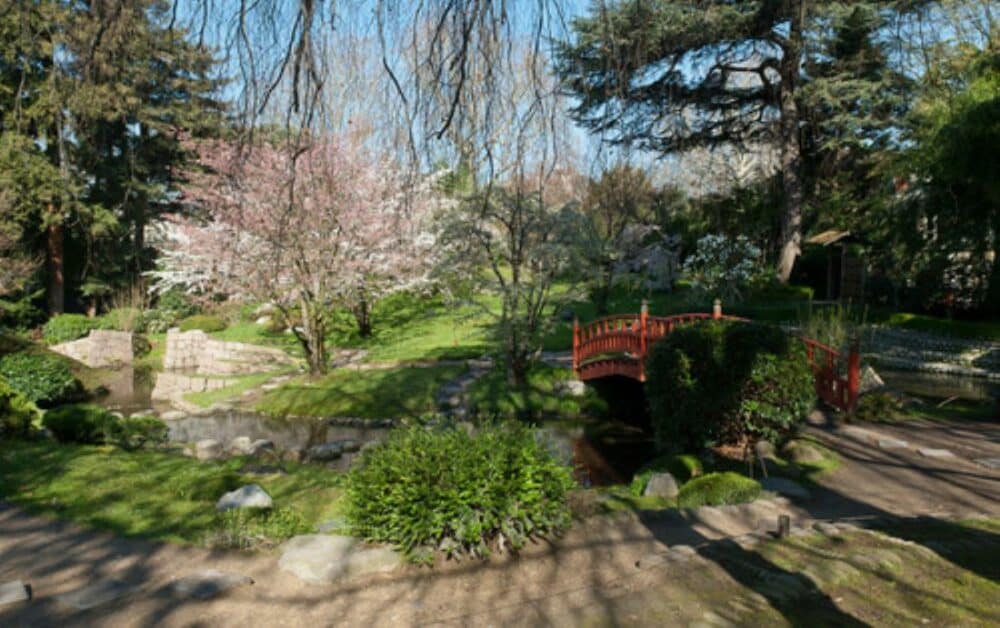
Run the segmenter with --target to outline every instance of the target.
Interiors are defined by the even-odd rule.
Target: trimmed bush
[[[43,424],[58,441],[85,444],[113,444],[128,450],[138,449],[147,444],[151,445],[163,443],[167,440],[168,428],[164,422],[154,417],[139,417],[120,419],[101,407],[91,404],[73,404],[55,408],[46,412],[43,418]]]
[[[201,330],[207,333],[221,331],[227,328],[227,322],[222,318],[214,315],[198,314],[186,318],[180,321],[178,325],[181,331]]]
[[[81,314],[59,314],[51,318],[43,327],[43,338],[47,344],[57,344],[74,340],[84,337],[93,329],[101,329],[105,322],[97,318],[91,318]]]
[[[681,508],[694,508],[706,505],[715,506],[745,503],[755,500],[761,494],[761,485],[756,481],[733,472],[711,473],[692,479],[681,487],[677,497],[677,505]]]
[[[517,551],[531,538],[558,534],[570,525],[571,517],[566,494],[574,485],[570,468],[556,460],[529,428],[511,422],[481,429],[474,436],[461,429],[412,427],[397,431],[386,442],[366,450],[350,474],[347,485],[348,516],[355,533],[369,540],[391,543],[403,549],[412,562],[431,562],[437,549],[450,556],[466,554],[485,558],[493,549]]]
[[[75,377],[64,359],[48,353],[40,353],[19,352],[0,357],[0,376],[6,379],[11,388],[23,395],[30,401],[44,407],[51,406],[78,397],[82,391],[82,386]]]
[[[695,456],[688,454],[682,455],[674,455],[662,456],[647,464],[635,474],[629,487],[632,494],[638,497],[642,495],[652,474],[666,471],[670,473],[679,484],[683,483],[704,473],[701,461]]]
[[[785,334],[780,328],[748,323],[733,323],[712,321],[681,327],[654,345],[647,362],[647,393],[658,446],[664,450],[697,450],[722,443],[743,443],[746,439],[760,438],[777,441],[785,437],[806,414],[815,402],[814,380],[801,343]]]
[[[32,424],[37,417],[39,413],[36,407],[22,395],[11,387],[4,378],[0,377],[0,439],[24,437],[29,434]]]

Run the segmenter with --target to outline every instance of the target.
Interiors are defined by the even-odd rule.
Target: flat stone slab
[[[955,454],[948,449],[934,448],[918,448],[917,451],[920,455],[930,458],[954,458]]]
[[[290,572],[304,581],[317,584],[332,583],[337,581],[367,574],[387,572],[396,569],[402,562],[401,556],[392,549],[366,546],[360,539],[347,536],[313,534],[294,537],[283,545],[279,566],[282,570]]]
[[[982,466],[992,469],[996,470],[1000,470],[1000,457],[992,457],[990,458],[982,458],[976,459],[973,461]]]
[[[2,606],[30,600],[31,596],[30,588],[26,584],[19,580],[9,582],[0,584],[0,606]]]
[[[763,490],[794,498],[803,499],[808,499],[811,494],[808,489],[797,483],[786,478],[774,477],[764,478],[761,482],[761,486]]]
[[[877,444],[880,449],[887,450],[908,448],[910,444],[906,441],[888,437],[878,438]]]
[[[180,579],[174,582],[170,587],[171,592],[177,596],[205,600],[231,589],[243,586],[251,585],[255,582],[248,576],[230,572],[223,572],[212,568]]]
[[[136,587],[123,581],[115,580],[108,580],[83,587],[64,594],[55,596],[55,600],[60,604],[78,610],[85,610],[114,601],[132,592]]]

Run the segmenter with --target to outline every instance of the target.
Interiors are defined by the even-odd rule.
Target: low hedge
[[[65,360],[51,353],[24,351],[0,356],[0,377],[6,379],[11,388],[23,395],[30,401],[44,407],[55,405],[79,397],[82,392],[82,385],[75,377]]]
[[[181,331],[201,330],[207,333],[222,331],[226,329],[228,323],[222,318],[214,315],[198,314],[186,318],[177,323]]]
[[[366,450],[349,476],[347,492],[348,516],[355,533],[369,540],[390,543],[402,548],[411,561],[431,562],[437,549],[450,556],[465,554],[484,558],[494,550],[518,550],[531,538],[558,534],[570,525],[571,515],[566,493],[574,486],[570,467],[557,461],[530,429],[519,424],[509,423],[484,428],[472,435],[461,429],[412,427],[395,432],[385,443]]]
[[[757,481],[733,472],[711,473],[693,479],[683,485],[680,490],[677,497],[677,505],[681,508],[694,508],[705,505],[714,506],[736,504],[750,502],[758,498],[761,492],[761,486]]]
[[[648,401],[658,446],[663,450],[697,451],[705,447],[760,438],[776,441],[789,434],[815,403],[814,379],[801,342],[788,336],[779,328],[765,325],[711,321],[681,327],[653,346],[646,364]]]

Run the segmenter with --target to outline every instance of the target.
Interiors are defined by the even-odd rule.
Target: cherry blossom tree
[[[391,161],[371,155],[358,140],[337,137],[320,139],[296,151],[262,142],[249,149],[217,140],[196,145],[199,168],[189,173],[184,193],[191,206],[204,213],[202,219],[175,219],[161,226],[160,241],[161,256],[158,269],[152,273],[159,291],[180,285],[192,293],[274,304],[279,316],[301,342],[312,374],[323,373],[328,367],[326,340],[335,308],[347,307],[354,313],[361,335],[371,334],[371,307],[388,293],[417,288],[428,283],[436,261],[436,244],[430,221],[442,202],[435,188],[435,176],[415,181]]]

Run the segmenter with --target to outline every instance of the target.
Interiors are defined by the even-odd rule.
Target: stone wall
[[[235,380],[224,378],[216,378],[194,375],[186,375],[178,373],[164,372],[156,374],[156,382],[150,398],[155,401],[174,401],[182,398],[184,394],[219,389],[232,385]]]
[[[51,350],[76,360],[92,368],[131,365],[133,361],[133,336],[131,332],[127,332],[108,330],[91,330],[87,337],[77,340],[52,346]]]
[[[181,370],[206,375],[221,375],[244,374],[269,371],[278,366],[295,363],[292,358],[279,349],[242,343],[223,341],[211,338],[204,332],[197,330],[182,332],[176,329],[170,329],[167,334],[164,361],[164,369],[168,371]]]

